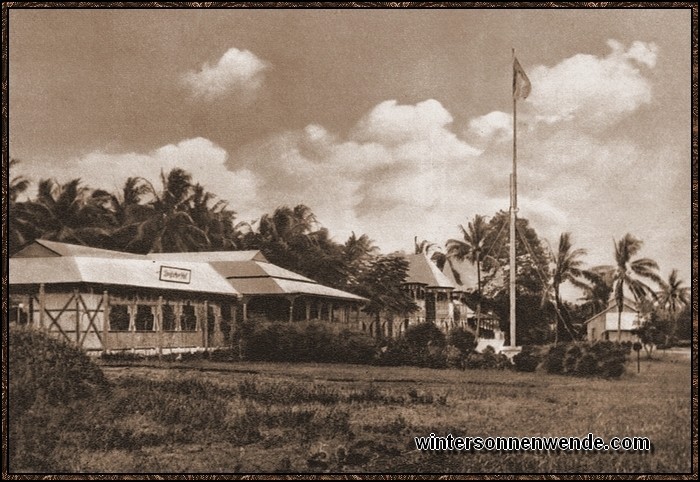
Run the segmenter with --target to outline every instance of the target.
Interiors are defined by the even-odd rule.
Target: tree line
[[[34,197],[20,200],[32,184],[20,175],[9,180],[9,251],[11,255],[37,238],[135,253],[240,250],[260,250],[270,262],[313,279],[323,284],[355,293],[371,299],[365,311],[379,317],[383,314],[403,314],[417,309],[415,302],[401,289],[409,264],[400,253],[382,254],[369,235],[352,233],[344,243],[336,242],[307,205],[281,206],[251,223],[240,222],[228,203],[207,190],[183,169],[177,168],[161,174],[158,187],[143,177],[128,177],[119,193],[86,186],[77,178],[61,184],[53,179],[40,179]],[[585,269],[583,259],[587,251],[574,247],[571,233],[562,233],[556,251],[549,250],[526,219],[517,219],[517,310],[519,343],[538,343],[581,338],[581,323],[603,309],[613,294],[618,305],[620,318],[624,293],[628,292],[674,335],[686,329],[678,325],[689,316],[689,291],[673,270],[667,281],[658,276],[658,264],[649,258],[637,258],[643,242],[629,234],[615,242],[614,265]],[[459,265],[469,263],[477,269],[476,287],[466,287],[466,302],[476,313],[477,320],[488,311],[501,321],[502,329],[507,332],[509,305],[508,212],[500,211],[490,218],[477,214],[465,226],[459,225],[459,237],[447,240],[443,248],[432,242],[415,240],[415,252],[429,255],[440,269],[450,268],[455,279],[461,283]],[[561,299],[561,286],[567,282],[582,290],[583,297],[575,304]],[[16,167],[18,161],[12,159],[9,168]],[[656,283],[660,289],[653,289],[647,282]]]

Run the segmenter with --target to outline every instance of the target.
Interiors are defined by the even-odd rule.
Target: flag
[[[513,99],[526,99],[531,91],[531,84],[529,79],[520,64],[517,58],[514,57],[513,70]]]

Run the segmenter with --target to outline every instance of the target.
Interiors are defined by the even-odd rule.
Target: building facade
[[[237,321],[247,321],[251,311],[259,316],[255,320],[297,321],[315,318],[355,327],[359,324],[357,316],[366,299],[328,287],[270,263],[257,251],[138,255],[41,240],[37,240],[17,253],[9,260],[10,322],[47,331],[51,335],[65,339],[92,353],[132,351],[154,354],[197,350],[230,346]]]
[[[588,341],[617,341],[618,325],[618,309],[616,301],[612,298],[605,309],[585,322]],[[639,340],[638,336],[634,334],[634,330],[638,329],[645,321],[641,315],[637,305],[634,301],[625,298],[620,320],[620,341],[625,342],[635,342]]]

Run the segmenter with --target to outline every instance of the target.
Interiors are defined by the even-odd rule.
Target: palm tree
[[[9,199],[8,208],[9,230],[9,250],[11,255],[32,239],[38,237],[38,232],[26,210],[26,202],[17,202],[18,197],[26,191],[31,182],[23,176],[19,175],[11,178],[9,182]],[[9,168],[11,170],[18,165],[20,161],[16,159],[10,159]]]
[[[430,252],[437,249],[437,244],[433,243],[426,240],[422,240],[419,244],[417,235],[414,238],[414,254],[421,254],[430,255]]]
[[[223,200],[217,200],[215,195],[205,190],[198,182],[193,189],[193,194],[191,200],[190,213],[196,225],[206,234],[209,239],[211,244],[210,248],[214,250],[235,250],[238,246],[237,242],[240,236],[236,231],[234,223],[236,213],[228,208],[228,203]],[[212,205],[209,204],[214,201]]]
[[[583,263],[580,258],[586,254],[586,250],[582,249],[573,249],[571,237],[571,233],[565,231],[560,236],[557,254],[552,256],[553,271],[550,283],[549,289],[545,290],[543,298],[543,305],[547,298],[553,298],[555,312],[556,316],[555,343],[559,341],[560,325],[569,331],[569,334],[573,337],[570,329],[562,314],[563,310],[563,305],[560,294],[560,287],[564,282],[569,282],[576,287],[585,290],[589,289],[590,285],[583,280],[592,278],[590,273],[582,268]]]
[[[81,179],[74,179],[62,185],[52,178],[39,181],[36,199],[24,203],[21,214],[24,223],[35,231],[36,236],[55,241],[70,242],[89,246],[104,247],[109,247],[111,243],[110,234],[115,225],[113,216],[102,204],[98,198],[92,196],[89,189],[81,185]]]
[[[11,203],[15,203],[20,194],[24,193],[30,185],[30,181],[23,176],[19,175],[21,176],[16,176],[10,179],[9,186],[9,197]],[[16,159],[10,159],[9,168],[10,170],[18,165],[20,161]]]
[[[372,261],[379,252],[379,248],[373,242],[366,233],[358,237],[353,231],[342,247],[343,256],[345,261],[347,272],[346,276],[348,286],[357,286],[360,277],[369,267]]]
[[[130,234],[130,238],[124,249],[137,252],[178,252],[197,251],[209,248],[210,242],[205,232],[197,226],[191,215],[191,201],[194,188],[190,174],[179,168],[174,168],[166,175],[161,172],[162,191],[158,192],[148,183],[149,189],[143,188],[142,184],[127,181],[125,188],[124,204],[132,207],[132,215],[138,208],[138,216],[129,219],[129,223],[120,231]],[[147,193],[151,194],[152,199],[143,205],[139,203],[141,196]],[[130,188],[127,194],[126,188]]]
[[[611,279],[616,303],[618,310],[618,318],[617,341],[621,342],[621,319],[624,303],[624,291],[627,286],[638,303],[648,296],[655,298],[654,290],[638,278],[644,278],[660,284],[663,280],[657,275],[658,264],[651,258],[631,259],[638,254],[642,246],[643,242],[628,233],[616,243],[614,240],[616,266],[600,267],[607,272]]]
[[[367,233],[357,237],[353,230],[350,236],[344,244],[343,251],[345,256],[350,263],[359,263],[363,265],[369,262],[373,256],[379,252],[379,248],[374,244],[374,240],[370,239]]]
[[[479,215],[475,215],[474,219],[468,223],[468,227],[466,230],[463,225],[459,225],[463,240],[451,239],[446,242],[448,258],[452,258],[463,261],[467,260],[477,267],[477,313],[476,336],[479,336],[481,313],[482,292],[481,275],[482,262],[486,259],[487,255],[485,247],[486,241],[489,234],[489,226],[484,216]]]
[[[676,325],[679,314],[682,310],[689,306],[690,302],[689,297],[690,288],[681,286],[684,282],[678,278],[678,269],[673,269],[669,276],[668,281],[660,280],[661,291],[658,298],[659,305],[670,314],[672,320]],[[674,326],[674,332],[678,330]]]
[[[586,308],[587,318],[603,311],[607,307],[612,291],[612,277],[610,271],[605,271],[604,267],[597,266],[583,273],[588,281],[587,285],[584,289],[584,296],[579,300],[583,301]]]

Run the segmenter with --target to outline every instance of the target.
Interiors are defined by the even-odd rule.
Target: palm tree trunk
[[[620,344],[621,342],[621,322],[622,306],[621,304],[618,308],[618,316],[617,335],[617,343]]]
[[[476,335],[477,340],[480,334],[481,308],[481,283],[480,266],[480,262],[481,261],[477,260],[477,288],[478,292],[477,309]]]
[[[556,310],[555,317],[555,338],[554,343],[557,344],[559,339],[559,335],[560,317],[560,302],[558,290],[558,286],[555,290],[555,312]]]

